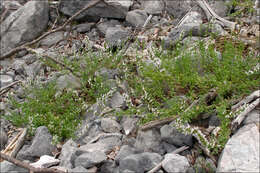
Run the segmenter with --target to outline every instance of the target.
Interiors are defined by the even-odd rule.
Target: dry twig
[[[20,81],[16,81],[0,89],[0,96],[4,94],[7,90],[8,89],[13,86],[23,81],[18,80]]]
[[[51,168],[36,168],[30,165],[28,164],[30,163],[26,163],[16,159],[1,152],[0,153],[0,158],[12,163],[18,166],[29,170],[30,172],[31,173],[66,173],[63,171]]]

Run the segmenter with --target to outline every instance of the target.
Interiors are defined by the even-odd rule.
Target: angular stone
[[[64,32],[62,31],[58,31],[60,32],[56,32],[49,35],[40,41],[40,45],[43,46],[50,47],[56,44],[65,39]]]
[[[141,2],[142,6],[147,13],[150,14],[156,15],[157,14],[161,14],[164,8],[164,6],[163,1],[159,0],[142,0]]]
[[[177,172],[186,172],[186,171],[190,166],[188,160],[187,161],[186,157],[176,154],[172,154],[168,153],[170,154],[166,154],[164,160],[162,162],[162,166],[164,170],[168,173]]]
[[[230,138],[221,154],[219,159],[218,162],[217,172],[260,172],[260,168],[259,165],[260,161],[259,136],[259,127],[256,127],[258,126],[254,124],[250,124],[245,126],[238,130],[238,132],[236,133]]]
[[[7,161],[2,161],[4,162],[0,162],[0,172],[3,173],[29,173],[29,171],[27,169],[19,167],[15,165],[14,164]]]
[[[128,135],[137,130],[137,123],[139,119],[140,118],[133,118],[128,116],[124,116],[121,121],[121,122],[125,135]]]
[[[108,6],[102,2],[87,10],[77,17],[76,20],[92,21],[96,21],[100,18],[111,18],[124,19],[126,15],[127,12],[132,4],[132,0],[118,0],[116,1],[106,1],[108,4]],[[79,0],[70,1],[66,0],[61,0],[60,3],[59,10],[64,14],[70,16],[74,15],[77,12],[91,2],[89,1],[91,0],[83,0],[85,1]]]
[[[32,41],[34,39],[40,35],[46,28],[48,23],[49,17],[49,8],[48,1],[46,0],[36,1],[38,0],[32,0],[34,1],[30,1],[6,18],[1,25],[1,53],[5,53],[18,46],[26,42]]]
[[[246,118],[243,122],[244,125],[255,123],[259,123],[260,121],[260,115],[259,117],[260,113],[260,110],[258,109],[256,109],[254,110],[249,113],[248,114]]]
[[[137,154],[133,154],[126,157],[119,162],[119,171],[123,173],[129,173],[127,172],[135,173],[133,172],[143,173],[146,171],[148,171],[155,167],[158,163],[159,164],[162,159],[162,158],[159,154],[155,153],[151,153],[145,152],[146,153]]]
[[[69,89],[67,88],[73,89],[77,89],[81,87],[81,83],[79,79],[73,75],[69,74],[65,74],[67,75],[60,76],[57,80],[56,85],[57,83],[57,88],[61,90],[65,89],[65,88]]]
[[[129,12],[128,12],[126,17],[126,21],[132,25],[132,26],[137,27],[141,27],[143,26],[145,22],[148,17],[148,14],[147,16],[146,11],[142,10],[134,10]]]
[[[17,156],[17,158],[23,160],[27,160],[34,161],[35,158],[38,158],[44,155],[49,155],[51,156],[55,148],[56,147],[52,145],[52,137],[49,132],[46,126],[41,126],[36,129],[35,137],[33,139],[32,143],[29,147],[25,147],[24,145],[24,149],[20,150],[20,151]]]
[[[120,133],[121,129],[122,129],[121,125],[114,120],[109,118],[102,118],[101,121],[101,126],[104,131],[110,133]]]
[[[120,25],[120,22],[117,20],[104,20],[104,21],[97,24],[97,27],[98,31],[103,35],[101,36],[105,36],[106,32],[109,27],[115,27],[116,25]]]
[[[96,23],[85,23],[77,25],[73,28],[77,30],[76,31],[80,33],[84,33],[90,31],[91,29],[95,24]]]
[[[1,74],[0,75],[0,88],[4,87],[12,83],[13,81],[13,77],[9,75]]]
[[[154,152],[162,154],[166,153],[162,145],[161,144],[161,138],[159,132],[155,129],[150,129],[152,130],[142,131],[138,131],[138,132],[135,145],[136,148],[141,150],[145,152]]]
[[[103,163],[100,169],[100,172],[103,173],[120,173],[119,170],[119,166],[115,164],[115,162],[110,160],[106,160],[108,161],[105,161],[105,163]]]
[[[126,30],[122,28],[118,27],[109,27],[106,32],[105,37],[105,39],[107,43],[110,48],[117,47],[117,46],[120,47],[125,43],[123,42],[126,42],[129,36],[129,32]]]
[[[84,167],[85,168],[89,168],[98,164],[106,160],[106,156],[104,152],[100,151],[93,151],[95,152],[90,152],[81,154],[80,156],[76,158],[74,162],[75,166],[75,167],[80,166]]]
[[[72,169],[73,167],[73,165],[72,164],[74,160],[73,159],[75,155],[76,149],[77,149],[76,146],[77,146],[75,142],[71,139],[67,141],[62,147],[61,153],[59,157],[60,161],[60,166],[63,166],[68,169]]]
[[[123,145],[120,149],[115,158],[116,163],[119,163],[119,161],[130,155],[135,154],[137,154],[139,151],[135,148],[131,147],[127,145]]]
[[[165,125],[160,129],[162,140],[163,140],[170,144],[172,144],[180,147],[185,145],[192,146],[193,144],[192,135],[187,135],[183,134],[176,129],[171,125]]]
[[[88,144],[80,146],[79,149],[80,151],[87,152],[101,151],[107,154],[111,152],[116,146],[121,146],[122,142],[121,140],[122,136],[122,135],[117,133],[113,133],[113,135],[104,137],[105,138],[100,139],[95,143]]]

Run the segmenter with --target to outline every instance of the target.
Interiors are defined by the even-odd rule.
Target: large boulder
[[[115,1],[107,1],[108,5],[104,4],[106,3],[101,2],[97,4],[93,7],[87,10],[81,14],[76,18],[76,20],[85,21],[96,21],[100,18],[111,18],[124,19],[129,9],[132,4],[132,0],[119,0]],[[88,4],[89,4],[91,0],[75,0],[71,1],[65,0],[61,0],[60,3],[59,10],[64,14],[68,16],[72,16],[73,15],[84,7]]]
[[[52,137],[47,128],[48,127],[42,126],[41,126],[36,129],[35,137],[34,137],[31,145],[30,146],[26,145],[20,151],[17,156],[18,159],[24,160],[28,160],[33,161],[38,158],[44,155],[49,155],[51,156],[53,151],[55,151],[55,147],[56,146],[52,145]]]
[[[49,7],[48,2],[47,0],[43,0],[39,1],[33,0],[34,1],[30,1],[6,18],[1,25],[1,29],[0,33],[1,39],[1,53],[5,53],[16,47],[25,43],[33,40],[39,36],[47,27],[49,19]]]
[[[227,143],[219,159],[218,163],[217,172],[260,172],[260,166],[259,168],[260,159],[259,152],[260,154],[259,143],[259,126],[258,128],[256,124],[250,124],[245,126],[238,130],[238,132],[231,137]]]

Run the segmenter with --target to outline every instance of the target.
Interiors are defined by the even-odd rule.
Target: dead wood
[[[217,21],[214,21],[222,26],[224,26],[230,28],[231,30],[235,30],[237,24],[234,22],[229,21],[223,18],[216,14],[212,8],[210,6],[205,0],[200,0],[196,1],[198,5],[202,8],[206,15],[209,21],[212,19],[214,19]]]
[[[36,168],[32,166],[28,163],[26,163],[16,159],[1,152],[0,153],[0,158],[12,163],[18,166],[26,169],[30,171],[30,173],[66,173],[63,171],[51,168]]]
[[[245,110],[238,115],[232,122],[231,125],[231,129],[233,133],[236,131],[236,130],[246,117],[249,112],[250,112],[258,106],[260,102],[260,98],[257,99],[252,103],[247,106]]]
[[[17,84],[23,81],[18,80],[20,81],[16,81],[0,89],[0,96],[4,94],[8,89]]]
[[[204,102],[204,103],[208,104],[212,101],[217,97],[217,93],[216,89],[211,89],[207,94],[197,100],[194,101],[184,112],[184,113],[188,111],[192,108],[200,103]],[[163,119],[151,121],[152,122],[147,123],[140,127],[141,130],[144,131],[155,127],[158,126],[164,125],[173,121],[177,119],[178,118],[177,114],[176,116]]]
[[[232,106],[231,110],[233,111],[242,106],[245,104],[249,103],[254,100],[260,97],[260,90],[256,90],[258,91],[255,91],[251,94],[242,100],[238,103],[236,105]]]

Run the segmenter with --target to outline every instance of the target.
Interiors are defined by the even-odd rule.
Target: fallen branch
[[[184,113],[188,111],[193,107],[197,105],[202,102],[204,102],[208,104],[209,103],[216,98],[217,94],[216,90],[215,89],[211,89],[207,94],[197,100],[194,101],[184,112]],[[178,117],[179,116],[174,116],[176,117],[173,117],[157,120],[152,121],[147,123],[143,125],[140,129],[143,131],[150,129],[154,127],[166,124],[171,122],[177,119]]]
[[[146,173],[154,173],[158,171],[160,169],[161,169],[163,161],[161,162],[151,170]],[[184,146],[181,147],[173,151],[172,154],[177,154],[183,151],[184,151],[190,147]]]
[[[36,39],[30,42],[24,44],[15,48],[4,54],[0,56],[0,60],[7,58],[11,56],[20,51],[28,49],[27,48],[27,47],[32,45],[36,43],[44,38],[49,35],[56,32],[64,30],[67,25],[78,16],[83,12],[88,9],[91,8],[102,1],[102,2],[107,3],[103,0],[94,0],[96,1],[92,1],[89,3],[83,8],[68,19],[62,26],[48,32],[47,32]]]
[[[36,168],[30,165],[28,164],[30,163],[26,163],[16,159],[1,152],[0,153],[0,158],[12,163],[18,166],[29,170],[30,172],[31,173],[66,173],[63,171],[51,168]]]
[[[10,156],[16,158],[16,156],[19,151],[22,147],[24,143],[26,135],[27,135],[27,128],[25,128],[22,133],[19,137],[19,138],[16,143],[15,146],[15,147],[11,152]]]
[[[238,127],[243,121],[248,113],[250,112],[258,106],[260,102],[260,98],[259,98],[254,101],[254,102],[247,106],[247,108],[237,116],[235,120],[232,121],[231,125],[231,129],[233,133],[235,132]]]
[[[205,0],[200,0],[196,1],[199,6],[203,9],[209,21],[213,18],[216,19],[216,22],[223,26],[230,28],[230,29],[235,30],[236,28],[236,23],[234,22],[229,21],[223,18],[216,14],[213,10]]]
[[[4,94],[13,86],[23,81],[18,80],[20,81],[16,81],[0,89],[0,96]]]
[[[233,111],[238,108],[244,105],[245,104],[249,103],[254,100],[260,97],[260,90],[256,90],[258,91],[255,91],[251,94],[242,100],[238,103],[236,105],[232,106],[231,110]]]

